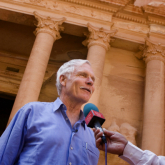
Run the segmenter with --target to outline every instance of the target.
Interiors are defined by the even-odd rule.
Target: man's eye
[[[80,74],[80,76],[85,77],[86,77],[86,74],[82,74],[84,73]]]

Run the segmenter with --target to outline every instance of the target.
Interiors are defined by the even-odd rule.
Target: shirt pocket
[[[92,145],[86,142],[83,142],[83,148],[85,156],[88,161],[87,165],[97,165],[99,157],[99,150],[95,147],[97,146],[92,146]]]

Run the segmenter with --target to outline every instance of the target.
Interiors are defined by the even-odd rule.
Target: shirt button
[[[68,120],[68,118],[65,119]]]
[[[69,164],[70,165],[72,165],[71,161]]]
[[[71,150],[73,150],[73,147],[70,147]]]

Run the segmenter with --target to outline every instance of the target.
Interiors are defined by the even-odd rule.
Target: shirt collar
[[[66,110],[67,108],[66,107],[60,99],[59,96],[54,102],[53,112],[57,111],[58,109],[62,110]],[[84,128],[85,130],[85,117],[82,110],[80,110],[80,117],[79,122],[80,120],[81,124]]]
[[[85,131],[85,117],[82,110],[80,110],[80,119],[79,119],[81,123],[81,124],[84,128]]]
[[[57,111],[59,109],[65,109],[66,111],[66,107],[60,99],[59,96],[54,102],[53,112]]]

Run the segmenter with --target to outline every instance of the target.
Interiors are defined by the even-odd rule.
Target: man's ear
[[[59,79],[60,79],[60,82],[62,86],[66,86],[66,81],[67,77],[65,75],[61,75]]]

